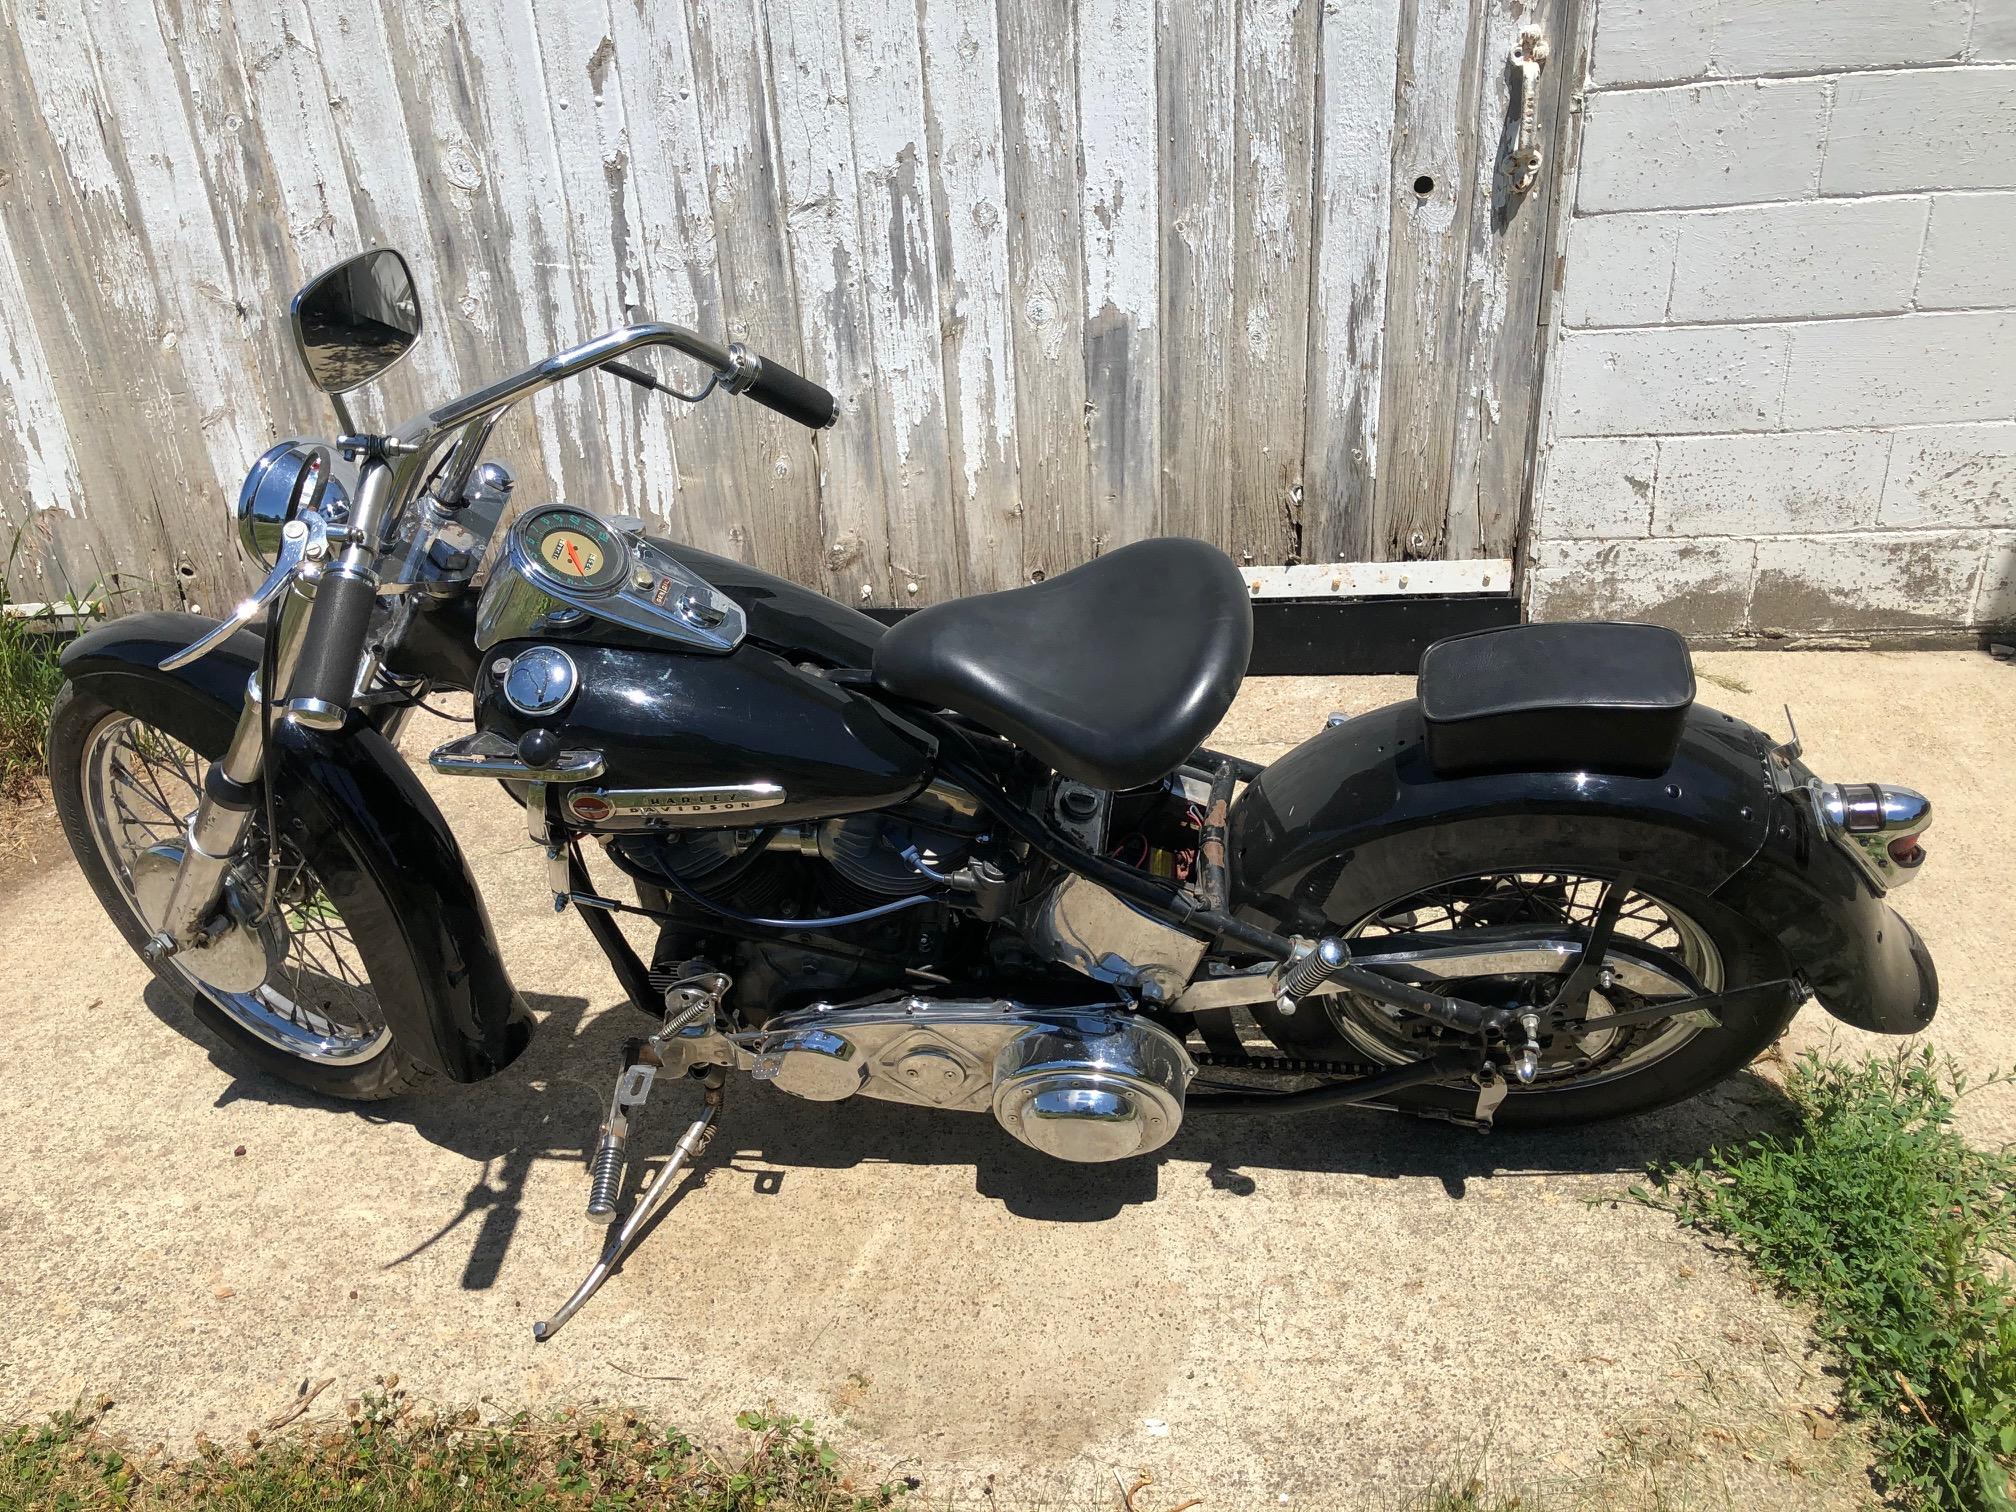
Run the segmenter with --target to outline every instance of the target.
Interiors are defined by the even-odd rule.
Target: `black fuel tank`
[[[802,586],[749,565],[668,540],[653,539],[652,544],[686,566],[743,607],[748,617],[748,638],[800,661],[812,660],[829,667],[864,669],[871,667],[875,646],[886,630],[880,621]]]
[[[922,732],[906,733],[872,701],[750,642],[724,656],[572,639],[500,642],[486,656],[475,687],[478,725],[514,741],[535,726],[556,730],[565,748],[601,751],[606,771],[592,786],[598,789],[697,788],[766,783],[781,786],[784,800],[748,814],[745,823],[781,823],[875,809],[908,799],[931,778],[933,751]],[[502,697],[496,668],[534,644],[557,645],[571,657],[579,673],[579,692],[558,715],[528,718]],[[653,812],[667,824],[715,828],[724,822],[720,813]]]

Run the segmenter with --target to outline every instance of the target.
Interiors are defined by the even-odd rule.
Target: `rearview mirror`
[[[416,343],[423,325],[410,268],[401,254],[388,248],[363,252],[321,273],[295,294],[290,311],[298,350],[314,384],[325,393],[338,396],[371,381],[398,363]]]

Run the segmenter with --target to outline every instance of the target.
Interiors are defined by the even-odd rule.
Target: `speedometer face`
[[[541,547],[541,555],[549,567],[562,574],[584,579],[592,578],[602,567],[601,551],[590,538],[576,531],[562,529],[553,531],[546,536]]]
[[[627,548],[602,521],[582,511],[559,506],[534,512],[519,522],[527,548],[541,570],[569,588],[579,591],[605,591],[623,582],[627,568]]]

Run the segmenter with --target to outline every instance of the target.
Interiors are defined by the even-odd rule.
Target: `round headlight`
[[[234,510],[241,545],[253,560],[268,570],[276,563],[284,525],[306,508],[318,508],[334,522],[346,518],[349,493],[345,480],[335,475],[342,466],[327,447],[305,439],[280,442],[255,461],[244,482]]]

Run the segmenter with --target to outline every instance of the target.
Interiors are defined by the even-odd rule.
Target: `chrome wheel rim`
[[[277,911],[284,948],[265,982],[250,992],[226,992],[202,982],[172,956],[166,963],[181,979],[258,1040],[297,1059],[337,1068],[370,1060],[392,1041],[351,932],[312,870],[290,844],[283,841],[276,881]],[[181,847],[209,763],[184,743],[132,716],[117,712],[102,719],[86,739],[82,777],[85,809],[97,848],[133,917],[152,928],[135,890],[135,864],[152,847]],[[234,871],[232,881],[241,894],[263,905],[266,885],[263,843],[249,847],[260,863]]]
[[[1431,935],[1474,928],[1530,925],[1552,931],[1589,928],[1609,884],[1608,879],[1580,873],[1546,870],[1493,871],[1443,882],[1385,904],[1347,929],[1348,937],[1371,940],[1388,934]],[[1636,1073],[1669,1056],[1707,1030],[1701,1023],[1667,1021],[1618,1030],[1602,1030],[1602,1019],[1640,1006],[1617,992],[1592,991],[1585,1035],[1552,1037],[1532,1084],[1513,1086],[1513,1095],[1595,1085]],[[1634,888],[1620,907],[1616,935],[1642,956],[1649,953],[1701,994],[1722,991],[1726,971],[1721,953],[1704,927],[1676,904]],[[1448,1034],[1419,1018],[1351,993],[1324,998],[1334,1028],[1357,1050],[1390,1065],[1411,1061],[1439,1046]],[[1510,996],[1522,991],[1545,994],[1555,978],[1479,977],[1440,983],[1439,990],[1466,997]]]

